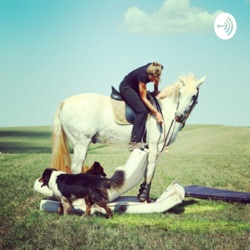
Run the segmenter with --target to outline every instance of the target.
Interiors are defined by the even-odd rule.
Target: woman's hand
[[[163,118],[160,112],[157,112],[156,115],[156,120],[159,124],[163,124]]]
[[[152,113],[153,114],[156,116],[156,121],[160,124],[164,123],[163,122],[163,118],[160,112],[159,113],[156,109],[150,102],[147,98],[147,93],[146,84],[140,82],[139,85],[139,90],[140,96],[143,102],[148,108]]]

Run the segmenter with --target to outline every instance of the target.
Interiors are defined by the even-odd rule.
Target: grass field
[[[20,127],[18,128],[0,128],[0,198],[0,249],[144,249],[250,249],[250,204],[230,203],[220,201],[202,200],[190,198],[186,198],[183,203],[162,214],[121,214],[115,213],[113,220],[108,220],[101,214],[96,214],[84,219],[76,215],[63,217],[53,213],[47,213],[39,210],[40,200],[45,197],[33,190],[34,181],[40,176],[45,167],[50,164],[51,156],[50,138],[51,134],[49,127]],[[199,125],[191,125],[185,127],[178,135],[176,142],[171,146],[169,155],[163,154],[159,160],[151,191],[151,198],[157,198],[172,181],[176,180],[184,186],[189,185],[200,185],[246,192],[250,192],[250,127],[235,127]],[[124,164],[129,155],[126,148],[113,145],[104,146],[96,144],[89,151],[86,164],[90,165],[95,160],[100,162],[105,168],[106,173],[111,176],[117,166]],[[138,186],[127,193],[129,195],[137,195]]]

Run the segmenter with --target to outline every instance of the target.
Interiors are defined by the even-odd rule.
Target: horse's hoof
[[[146,202],[146,197],[143,197],[141,194],[141,197],[139,193],[138,198],[138,200],[143,203],[144,202]]]
[[[151,202],[149,196],[150,189],[151,183],[149,184],[145,182],[141,184],[140,187],[138,196],[137,196],[139,201],[141,202],[145,202],[149,203]]]
[[[138,197],[138,200],[142,203],[151,203],[151,199],[150,198],[146,198],[146,199],[142,197]]]

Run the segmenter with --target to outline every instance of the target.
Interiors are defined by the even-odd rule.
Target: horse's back
[[[67,105],[72,107],[74,106],[78,106],[82,104],[84,104],[88,105],[97,103],[97,104],[101,102],[107,101],[108,97],[106,96],[94,93],[82,93],[84,94],[80,94],[69,97],[68,98],[64,100],[64,105]]]
[[[103,95],[92,93],[88,93],[84,94],[81,94],[69,97],[63,101],[63,106],[62,110],[69,110],[72,112],[74,111],[78,113],[78,112],[89,113],[90,111],[94,112],[100,110],[103,106],[103,108],[107,108],[110,103],[109,97]]]
[[[64,100],[60,113],[60,119],[63,126],[69,127],[73,126],[74,127],[84,127],[89,129],[92,128],[96,131],[96,124],[100,122],[97,121],[103,120],[102,117],[111,113],[110,97],[98,94],[92,93],[87,93],[85,94],[81,94],[70,97]]]

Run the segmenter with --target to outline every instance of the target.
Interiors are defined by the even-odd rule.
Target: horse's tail
[[[52,158],[51,167],[59,170],[62,171],[66,172],[66,166],[70,166],[70,157],[68,143],[66,135],[61,124],[60,117],[59,118],[60,112],[64,104],[62,101],[56,113],[53,123],[52,144]]]

